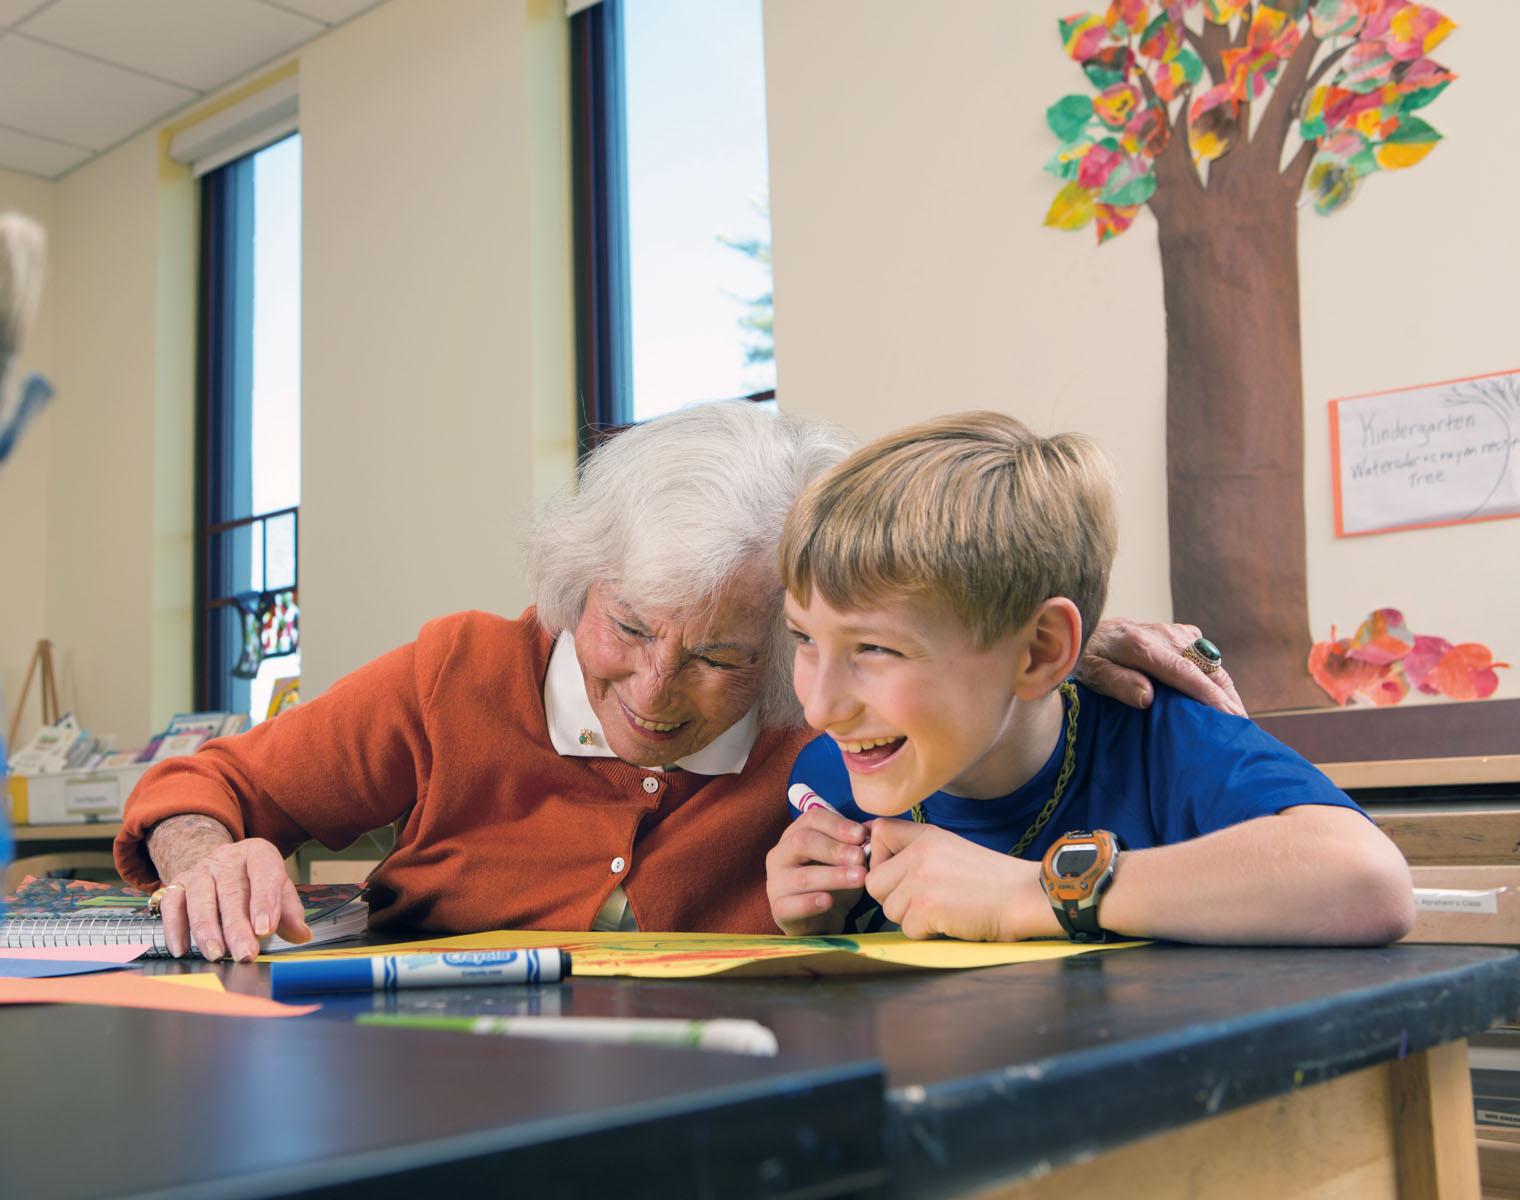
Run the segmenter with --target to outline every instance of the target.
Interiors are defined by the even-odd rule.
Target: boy
[[[1079,435],[1039,438],[1010,417],[985,411],[942,418],[878,439],[817,480],[792,509],[780,544],[788,625],[795,642],[795,687],[809,723],[823,734],[802,751],[792,773],[792,794],[822,798],[793,823],[767,858],[772,917],[789,934],[829,933],[892,921],[910,936],[995,940],[1064,935],[1087,941],[1114,935],[1223,943],[1381,944],[1404,936],[1413,919],[1410,873],[1395,846],[1313,766],[1244,719],[1208,709],[1160,686],[1149,710],[1130,710],[1067,679],[1104,603],[1116,538],[1112,476],[1098,449]]]

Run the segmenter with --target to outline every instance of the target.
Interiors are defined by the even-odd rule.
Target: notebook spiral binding
[[[144,957],[170,957],[161,921],[137,914],[72,916],[32,916],[16,914],[0,920],[0,945],[9,948],[44,948],[79,946],[152,944]]]

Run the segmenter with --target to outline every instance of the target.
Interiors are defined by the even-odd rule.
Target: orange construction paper
[[[108,974],[32,980],[0,980],[0,1004],[74,1003],[244,1017],[287,1017],[304,1015],[316,1011],[319,1005],[288,1005],[262,997],[211,989],[203,985],[177,986],[152,977],[112,972]]]

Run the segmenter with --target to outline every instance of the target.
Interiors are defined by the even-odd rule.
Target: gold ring
[[[158,888],[149,896],[149,915],[156,917],[160,915],[162,901],[168,892],[175,889],[183,891],[187,889],[185,884],[176,882]]]
[[[1183,657],[1194,664],[1204,674],[1212,676],[1221,669],[1222,655],[1218,648],[1206,638],[1200,637],[1181,651]]]

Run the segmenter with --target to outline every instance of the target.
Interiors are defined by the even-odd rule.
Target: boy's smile
[[[788,595],[785,608],[788,627],[795,642],[794,685],[809,724],[835,739],[851,777],[855,801],[864,811],[894,817],[940,789],[975,799],[1007,795],[1033,776],[1046,759],[1058,735],[1061,707],[1057,695],[1027,685],[1031,637],[1022,629],[982,650],[945,600],[933,595],[894,598],[867,610],[837,611],[814,592],[805,605]]]

